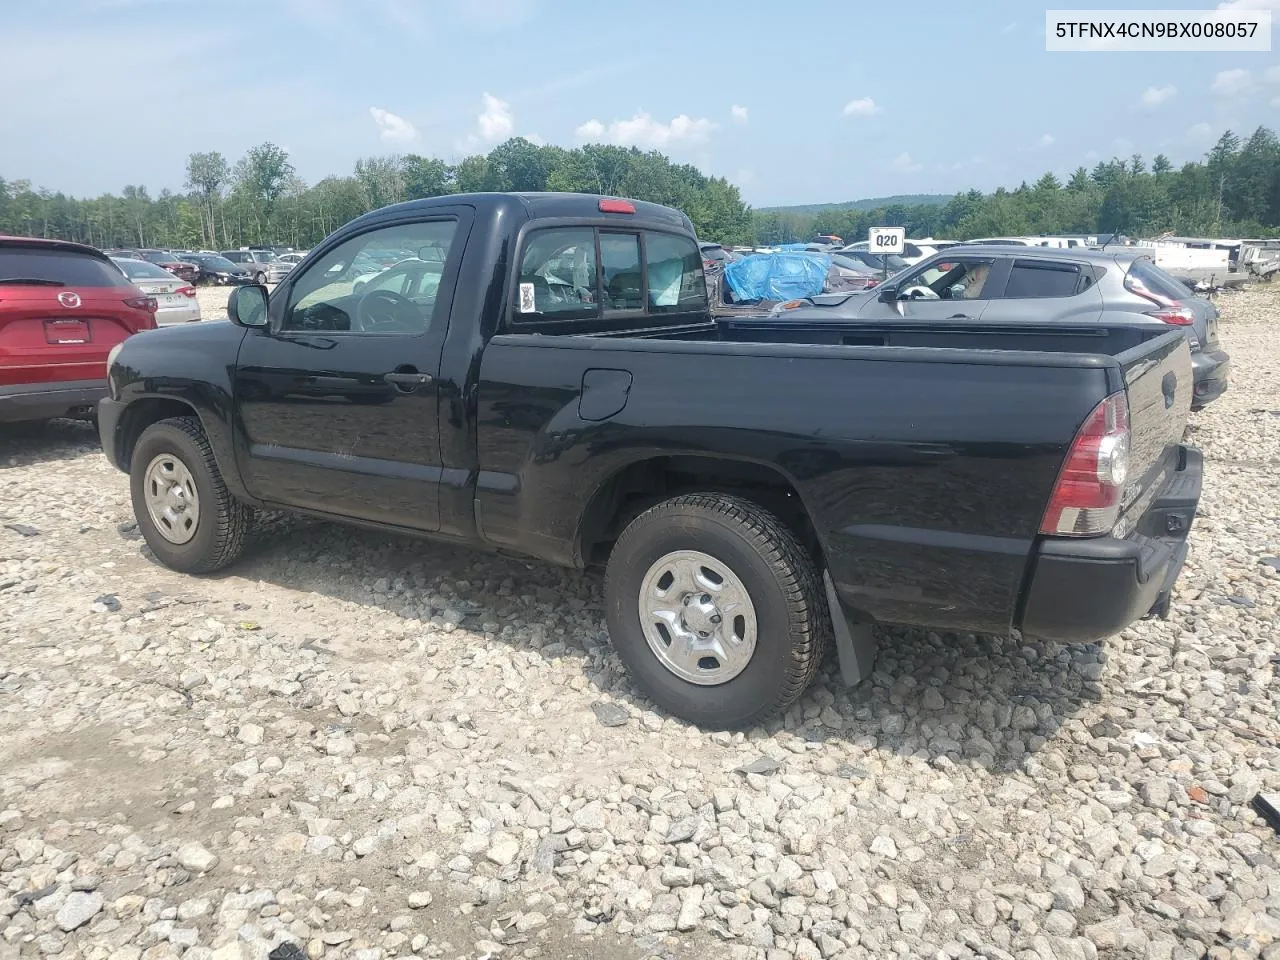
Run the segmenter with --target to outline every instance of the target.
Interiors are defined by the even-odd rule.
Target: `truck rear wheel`
[[[608,559],[605,588],[608,627],[615,648],[644,693],[670,713],[704,727],[737,728],[761,723],[786,710],[806,690],[820,663],[830,625],[813,563],[790,530],[779,519],[756,504],[741,498],[712,492],[673,497],[644,511],[624,529]]]
[[[252,510],[231,496],[226,488],[201,425],[194,416],[166,419],[144,429],[132,454],[130,473],[131,498],[137,523],[149,547],[166,566],[184,573],[211,573],[232,563],[241,555],[252,516]]]

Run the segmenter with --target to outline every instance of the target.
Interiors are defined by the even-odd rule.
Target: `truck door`
[[[460,258],[471,226],[471,209],[433,210],[430,218],[386,223],[334,240],[330,248],[272,292],[269,327],[246,335],[238,357],[234,383],[240,469],[249,493],[265,501],[420,530],[439,528],[439,488],[442,472],[439,438],[439,365]]]

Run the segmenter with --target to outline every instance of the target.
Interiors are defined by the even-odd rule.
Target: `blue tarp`
[[[738,301],[798,299],[817,295],[823,292],[832,258],[823,254],[786,251],[769,254],[756,254],[728,264],[724,271],[725,280]]]

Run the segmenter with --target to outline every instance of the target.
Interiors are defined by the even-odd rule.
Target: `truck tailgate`
[[[1193,377],[1189,344],[1181,332],[1171,332],[1116,356],[1122,368],[1128,402],[1131,433],[1128,478],[1121,500],[1121,516],[1114,536],[1123,537],[1143,515],[1153,498],[1165,487],[1171,473],[1178,468],[1180,449],[1193,397]]]

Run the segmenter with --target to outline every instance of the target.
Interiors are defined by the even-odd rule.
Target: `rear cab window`
[[[512,310],[515,327],[632,317],[640,327],[649,319],[671,314],[704,312],[709,309],[703,272],[704,250],[689,236],[644,229],[618,229],[611,226],[533,227],[524,237]]]
[[[131,282],[111,262],[78,251],[54,248],[13,246],[0,246],[0,284],[19,285],[25,280],[39,284],[97,288],[129,287]]]

